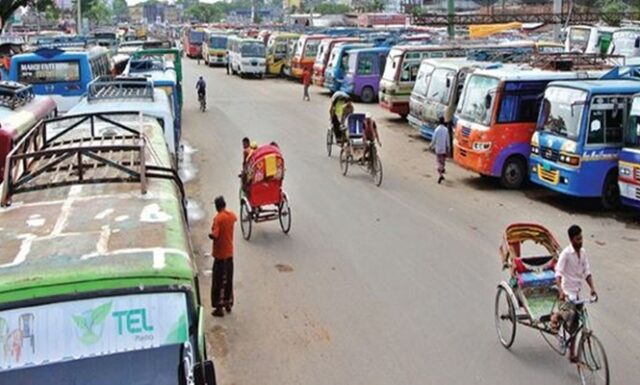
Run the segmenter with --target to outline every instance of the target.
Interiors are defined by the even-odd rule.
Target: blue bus
[[[334,92],[338,91],[341,87],[344,76],[348,68],[348,59],[347,54],[349,50],[360,48],[369,48],[375,46],[371,43],[342,43],[335,46],[330,54],[329,60],[328,60],[324,75],[324,88]]]
[[[386,47],[377,47],[356,49],[348,51],[347,60],[347,70],[344,76],[341,87],[341,91],[356,97],[364,103],[372,103],[377,99],[380,80],[384,72],[387,56],[391,47]]]
[[[32,85],[36,94],[52,96],[56,103],[60,112],[65,112],[72,108],[86,91],[89,82],[100,76],[110,75],[112,69],[109,51],[103,47],[94,47],[87,51],[67,51],[57,48],[41,48],[32,53],[19,54],[12,57],[9,75],[9,80]]]
[[[618,158],[623,145],[623,131],[626,126],[633,96],[640,91],[640,80],[629,79],[580,81],[560,81],[550,83],[545,92],[538,122],[538,127],[531,140],[530,177],[531,181],[555,191],[572,196],[590,198],[600,198],[603,206],[609,209],[617,207],[620,202],[620,190],[618,184]]]
[[[628,123],[625,127],[624,138],[624,148],[621,150],[618,167],[619,171],[619,180],[618,180],[621,196],[621,202],[625,205],[640,209],[640,95],[635,95],[633,99],[631,110],[629,117]]]

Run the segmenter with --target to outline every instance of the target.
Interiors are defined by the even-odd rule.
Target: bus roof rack
[[[32,100],[35,96],[32,86],[10,81],[0,81],[0,106],[7,107],[13,110],[26,104]]]
[[[145,77],[135,76],[100,76],[89,83],[87,97],[88,101],[112,99],[121,99],[125,98],[136,99],[147,99],[154,100],[154,86],[153,81]]]
[[[529,63],[532,67],[545,70],[564,71],[589,70],[604,70],[625,64],[625,57],[620,55],[585,54],[581,53],[573,53],[563,52],[561,53],[539,53],[531,56]]]

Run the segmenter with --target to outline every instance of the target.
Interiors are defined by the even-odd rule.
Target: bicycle
[[[204,94],[199,94],[198,101],[199,99],[199,107],[201,112],[205,112],[206,110],[206,98]]]

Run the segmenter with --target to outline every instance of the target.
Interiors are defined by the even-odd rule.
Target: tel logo
[[[92,345],[99,341],[102,336],[104,323],[111,310],[112,302],[109,302],[97,307],[72,316],[76,326],[76,333],[81,342],[87,345]]]

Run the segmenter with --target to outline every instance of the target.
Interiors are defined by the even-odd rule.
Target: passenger
[[[376,141],[381,148],[382,145],[378,133],[377,129],[377,125],[374,119],[372,118],[370,113],[366,113],[364,123],[363,140],[364,138],[365,146],[362,160],[369,160],[369,155],[371,151],[371,147],[374,146]]]
[[[449,132],[446,126],[444,117],[439,117],[439,124],[436,128],[433,135],[430,146],[430,149],[435,150],[437,161],[437,169],[439,176],[437,183],[440,184],[445,179],[444,175],[446,171],[446,159],[450,149],[450,145]]]
[[[556,284],[559,289],[559,302],[558,311],[552,314],[550,326],[553,331],[557,331],[562,322],[566,326],[569,333],[573,332],[577,326],[576,319],[577,312],[580,310],[574,302],[580,299],[580,293],[582,286],[582,281],[586,281],[590,289],[592,298],[597,298],[597,294],[595,288],[588,260],[583,245],[582,229],[576,225],[572,225],[568,230],[568,234],[571,244],[562,251],[559,257],[558,262],[555,268]],[[574,363],[578,361],[575,352],[575,344],[576,340],[574,337],[570,343],[570,361]]]

